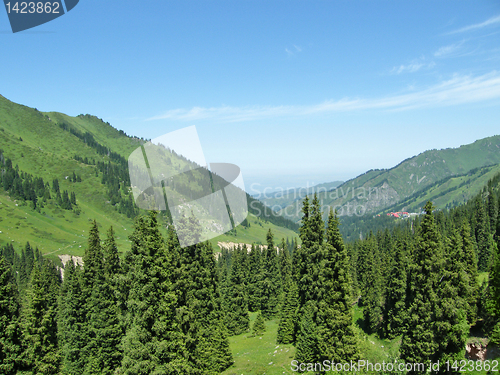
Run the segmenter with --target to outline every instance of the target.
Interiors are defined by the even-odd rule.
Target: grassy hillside
[[[383,211],[406,211],[417,212],[430,200],[439,208],[450,208],[465,203],[479,192],[487,183],[491,179],[496,175],[500,173],[500,164],[480,168],[476,168],[464,174],[448,177],[424,188],[399,202],[395,205],[388,207]]]
[[[75,160],[75,155],[97,162],[116,164],[115,160],[110,157],[108,152],[103,154],[67,129],[83,134],[89,133],[98,144],[107,148],[110,153],[116,153],[127,159],[130,153],[142,144],[143,140],[129,136],[94,116],[84,115],[73,117],[55,112],[42,113],[35,109],[14,103],[0,96],[0,150],[4,157],[12,160],[13,167],[17,165],[19,171],[43,178],[44,182],[52,185],[53,179],[58,179],[61,191],[75,192],[78,210],[66,210],[57,205],[54,199],[49,200],[39,211],[32,208],[29,201],[13,198],[0,187],[0,245],[10,242],[18,249],[28,241],[34,246],[38,246],[43,253],[57,255],[61,254],[82,255],[87,241],[87,233],[91,221],[96,219],[101,227],[102,237],[111,224],[115,230],[118,244],[122,251],[128,249],[128,237],[133,229],[133,219],[117,211],[118,204],[113,204],[109,197],[109,186],[102,183],[103,175],[94,165]],[[247,219],[251,222],[249,227],[237,227],[236,234],[224,235],[211,241],[215,245],[218,241],[231,242],[265,242],[265,235],[270,227],[275,233],[275,238],[288,237],[295,237],[297,233],[252,215]],[[81,178],[81,182],[70,182],[70,178],[74,171]],[[176,166],[181,170],[186,162],[178,158]],[[120,190],[125,197],[128,192],[128,188],[124,185]],[[64,125],[66,130],[60,127]]]
[[[452,188],[454,183],[458,185],[453,194],[443,193],[437,202],[438,208],[443,208],[454,202],[463,202],[465,197],[469,197],[477,193],[481,187],[484,179],[474,182],[478,178],[482,176],[481,172],[471,170],[487,166],[498,165],[500,161],[500,136],[493,136],[453,149],[433,150],[427,151],[404,161],[389,170],[371,170],[353,179],[348,181],[331,191],[318,194],[323,206],[337,207],[340,215],[349,215],[369,213],[373,214],[400,203],[404,205],[406,199],[434,186],[433,192],[428,191],[430,196],[441,194],[444,190]],[[300,220],[300,212],[301,202],[296,202],[280,211],[286,217],[295,221]],[[461,180],[451,181],[446,179],[453,176],[464,176]],[[442,187],[436,187],[438,182],[449,184]],[[467,179],[467,183],[461,184]],[[472,175],[468,176],[470,170]]]

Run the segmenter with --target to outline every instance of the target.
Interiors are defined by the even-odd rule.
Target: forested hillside
[[[492,136],[454,149],[430,150],[403,161],[391,169],[371,170],[349,181],[330,191],[318,193],[321,204],[337,208],[341,217],[380,213],[392,206],[401,207],[403,211],[421,209],[427,200],[431,199],[436,201],[436,206],[440,209],[463,203],[479,192],[483,185],[499,171],[494,167],[500,164],[500,136]],[[284,216],[298,222],[301,216],[301,201],[290,204],[279,212]],[[308,199],[313,199],[311,194]]]
[[[325,224],[317,195],[311,202],[306,198],[302,207],[301,243],[277,239],[270,230],[266,235],[267,248],[254,245],[250,250],[238,247],[215,256],[210,243],[201,243],[181,249],[172,225],[165,236],[160,232],[156,211],[137,218],[130,238],[132,245],[121,259],[112,227],[104,237],[96,222],[91,223],[82,267],[69,260],[62,275],[55,265],[29,244],[18,254],[11,245],[2,246],[0,258],[0,353],[2,373],[85,374],[211,374],[244,372],[252,374],[267,366],[270,374],[283,372],[284,365],[242,364],[239,359],[244,353],[231,351],[231,345],[265,335],[267,327],[276,327],[275,344],[293,354],[286,372],[324,373],[334,363],[350,363],[354,361],[389,362],[403,365],[440,363],[443,372],[457,372],[471,345],[495,356],[494,346],[500,344],[500,255],[499,251],[500,227],[500,175],[496,175],[472,200],[449,211],[435,211],[432,202],[426,203],[423,215],[393,228],[370,234],[366,239],[345,244],[340,233],[338,216],[331,210]],[[488,362],[471,362],[476,373],[486,373]],[[413,369],[413,373],[427,373],[424,367]],[[191,225],[188,230],[198,233],[201,229]],[[385,343],[375,350],[374,343]]]
[[[400,205],[422,209],[421,214],[404,220],[366,215],[359,221],[344,225],[353,235],[344,236],[340,214],[323,203],[319,193],[300,201],[300,225],[287,221],[253,198],[248,199],[250,213],[242,225],[214,240],[180,248],[178,231],[198,239],[203,228],[186,216],[175,231],[167,212],[140,211],[132,200],[126,154],[144,142],[118,131],[94,117],[86,115],[74,118],[56,113],[45,114],[0,98],[0,213],[0,374],[276,374],[300,372],[325,373],[333,363],[361,361],[430,365],[439,361],[442,372],[457,373],[463,359],[495,359],[500,341],[500,176],[497,164],[460,172],[456,164],[440,179],[409,195]],[[219,251],[213,242],[221,241],[246,244]],[[360,177],[364,184],[388,171],[372,171]],[[172,164],[181,169],[191,161],[172,154]],[[472,363],[475,373],[487,373],[486,361]],[[71,257],[64,265],[56,255],[83,255],[82,263]],[[444,197],[448,203],[438,210],[431,200],[443,205]],[[414,373],[426,373],[425,368],[412,369]],[[214,176],[214,185],[225,183]],[[355,235],[361,227],[364,235]]]
[[[18,249],[28,241],[37,246],[43,254],[49,253],[55,256],[65,254],[82,256],[88,236],[88,224],[97,218],[101,226],[115,228],[116,241],[122,247],[131,246],[128,237],[132,230],[135,217],[144,211],[139,210],[135,204],[131,191],[127,159],[132,152],[147,140],[131,137],[92,115],[81,115],[74,117],[55,112],[42,113],[36,109],[16,104],[0,96],[0,200],[0,244],[13,243]],[[214,245],[219,241],[252,243],[265,241],[265,233],[271,228],[282,236],[291,238],[295,235],[298,225],[276,214],[259,202],[248,196],[250,217],[244,223],[229,233],[213,240]],[[181,168],[189,162],[180,155],[172,155],[176,167]],[[165,227],[169,216],[165,213],[160,219],[162,233],[166,234]]]

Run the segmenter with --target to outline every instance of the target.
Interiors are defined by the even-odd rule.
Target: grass
[[[285,345],[277,345],[276,340],[279,320],[266,321],[266,330],[262,336],[252,336],[249,332],[228,338],[235,363],[221,374],[226,375],[260,375],[264,374],[269,375],[294,374],[291,370],[291,362],[295,354],[295,349],[291,344]],[[251,327],[256,317],[257,313],[250,313]]]
[[[55,112],[42,113],[34,109],[14,103],[0,96],[0,148],[5,156],[12,160],[22,170],[51,183],[56,177],[59,181],[60,189],[75,193],[81,213],[77,215],[71,211],[62,210],[49,203],[38,213],[21,201],[14,201],[0,188],[0,246],[11,242],[19,252],[28,240],[31,245],[39,247],[42,253],[56,259],[58,255],[66,254],[82,256],[87,242],[87,233],[94,218],[100,226],[101,237],[103,240],[109,227],[113,225],[119,250],[123,253],[129,249],[130,242],[127,237],[133,232],[133,220],[117,212],[107,200],[106,186],[101,184],[101,174],[96,178],[94,167],[80,163],[72,158],[75,154],[99,161],[108,162],[108,157],[100,155],[76,137],[59,127],[58,123],[65,122],[81,132],[91,132],[96,141],[127,158],[133,150],[140,146],[142,141],[136,138],[129,137],[93,116],[81,116],[73,117]],[[265,243],[266,234],[269,227],[275,234],[276,242],[284,238],[298,237],[297,233],[287,229],[279,227],[253,216],[249,217],[251,228],[237,227],[237,235],[223,235],[211,240],[215,251],[219,251],[218,242]],[[65,179],[74,172],[81,176],[82,182],[72,183]],[[180,160],[180,169],[184,162]]]
[[[436,200],[437,208],[443,208],[448,204],[453,202],[460,203],[479,192],[488,180],[500,171],[500,166],[488,167],[482,171],[475,171],[470,177],[466,174],[473,169],[500,164],[499,146],[500,142],[500,136],[493,136],[456,149],[430,150],[408,159],[402,162],[393,168],[385,170],[372,170],[344,183],[332,192],[317,194],[323,206],[343,206],[349,203],[351,207],[361,205],[371,212],[375,213],[389,208],[399,202],[407,206],[416,207],[427,200]],[[281,211],[284,216],[296,221],[300,218],[301,204],[294,203]],[[405,200],[418,192],[424,192],[425,196],[419,198],[417,203],[413,201],[406,204]],[[447,177],[463,175],[453,180],[446,182],[447,186],[434,185]],[[369,191],[378,192],[368,199]],[[444,193],[447,188],[452,190]],[[458,186],[465,181],[464,186]]]

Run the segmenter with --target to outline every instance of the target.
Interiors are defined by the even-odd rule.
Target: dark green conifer
[[[409,303],[410,307],[405,330],[400,348],[401,358],[407,362],[428,364],[433,358],[438,349],[438,344],[436,340],[435,323],[438,298],[435,290],[443,271],[442,262],[442,246],[432,212],[434,208],[430,201],[424,207],[425,214],[419,229],[414,250],[410,276],[410,285],[411,295]]]
[[[366,265],[366,274],[364,277],[364,290],[362,290],[362,300],[364,308],[363,313],[366,330],[370,333],[378,332],[381,324],[382,310],[382,285],[383,281],[381,271],[381,266],[380,255],[377,241],[371,232],[369,237],[365,242],[365,246],[367,246],[367,251],[365,259]]]
[[[463,359],[465,355],[465,345],[469,330],[469,326],[467,322],[467,295],[468,279],[465,269],[462,242],[461,236],[457,229],[449,228],[450,237],[445,239],[446,247],[446,252],[444,269],[440,278],[436,286],[438,300],[434,325],[435,325],[435,338],[438,348],[433,359],[434,362],[439,361],[442,363]]]
[[[392,268],[388,280],[386,292],[385,303],[383,309],[383,324],[382,335],[390,339],[392,339],[402,334],[405,328],[404,325],[407,312],[406,300],[407,278],[407,271],[408,263],[406,250],[409,244],[409,240],[400,240],[395,248],[395,252],[392,264]]]
[[[295,327],[297,323],[297,317],[299,305],[297,285],[292,274],[292,264],[288,250],[280,251],[281,276],[283,283],[283,302],[280,314],[279,328],[277,334],[277,344],[281,343],[286,344],[294,342],[295,338]]]
[[[122,325],[119,319],[118,304],[112,283],[112,273],[107,273],[97,224],[95,220],[89,232],[88,245],[84,255],[83,284],[83,295],[85,299],[85,331],[88,337],[84,350],[84,374],[111,374],[119,366],[122,356],[119,346],[123,335]],[[117,251],[114,241],[113,233],[111,229],[106,245],[105,251],[109,252],[108,256],[112,257],[113,252]],[[113,266],[116,266],[117,259],[110,259]],[[112,272],[112,268],[108,268],[108,272]]]
[[[66,263],[64,270],[64,279],[62,284],[58,310],[58,330],[59,344],[61,349],[62,367],[63,373],[68,374],[78,375],[83,373],[86,361],[82,350],[87,343],[88,337],[86,329],[86,320],[85,301],[82,294],[81,273],[80,267],[75,265],[72,259]]]
[[[121,271],[120,260],[116,243],[114,231],[112,225],[107,232],[107,238],[104,244],[103,252],[103,256],[104,270],[106,277],[110,278],[120,273]]]
[[[262,254],[260,246],[253,244],[251,250],[249,257],[249,262],[248,266],[249,270],[248,287],[248,307],[249,311],[254,312],[258,311],[261,306],[262,280],[263,275],[262,274],[263,270],[261,262]]]
[[[490,237],[489,220],[481,195],[475,199],[475,206],[474,217],[476,222],[475,229],[476,240],[478,248],[478,269],[483,272],[488,271],[491,251],[492,242],[492,238]]]
[[[122,341],[123,355],[122,363],[116,374],[193,374],[194,370],[187,360],[187,351],[184,345],[184,339],[177,321],[175,308],[176,296],[172,291],[169,270],[171,261],[165,250],[165,242],[159,231],[156,212],[151,212],[148,217],[139,217],[136,222],[134,232],[130,237],[132,243],[130,252],[126,255],[125,266],[128,289],[125,316],[126,333]]]
[[[174,232],[170,226],[167,242],[167,255],[171,260],[172,265],[170,269],[172,284],[172,290],[176,295],[176,303],[177,319],[181,322],[179,326],[184,336],[187,359],[192,367],[205,374],[219,374],[232,364],[232,357],[229,346],[222,307],[218,276],[212,246],[206,242],[196,244],[181,248]],[[195,221],[180,220],[176,229],[183,225],[198,225]],[[193,227],[193,231],[202,230]]]
[[[469,324],[475,324],[477,317],[477,307],[479,296],[479,286],[477,264],[477,258],[473,240],[471,237],[469,222],[464,221],[460,228],[460,232],[462,244],[462,254],[464,258],[462,261],[465,265],[465,272],[468,278],[468,281],[466,289],[467,311],[467,317]]]
[[[295,359],[300,363],[313,363],[318,362],[320,356],[318,344],[318,330],[314,320],[314,305],[312,301],[308,301],[302,308],[302,313],[299,320],[299,326],[297,335]]]
[[[266,330],[265,322],[263,316],[260,311],[257,314],[257,316],[252,328],[254,335],[262,335]]]
[[[353,325],[352,294],[352,286],[350,275],[348,254],[339,230],[339,219],[330,209],[326,234],[325,255],[325,261],[321,271],[320,279],[323,282],[317,303],[318,308],[316,321],[318,345],[317,351],[321,360],[328,359],[343,363],[360,359],[357,334]]]
[[[17,288],[11,266],[1,254],[0,257],[0,373],[7,375],[15,375],[18,369],[19,357],[21,351],[19,317],[20,309],[19,298]]]
[[[23,346],[24,344],[23,363],[23,368],[36,374],[58,374],[61,360],[57,334],[57,302],[59,293],[60,279],[60,274],[54,265],[50,261],[45,261],[41,267],[36,262],[33,268],[30,282],[28,286],[26,306],[23,311],[22,316]]]
[[[244,263],[244,256],[243,251],[237,246],[233,251],[231,262],[231,268],[229,274],[229,279],[225,304],[225,323],[228,330],[229,334],[234,335],[240,334],[249,330],[248,300],[246,288],[243,261]]]
[[[270,319],[277,314],[279,307],[280,283],[280,278],[278,260],[276,249],[274,246],[273,235],[269,228],[267,235],[267,249],[262,263],[263,267],[262,271],[263,277],[261,299],[261,311],[265,319]]]
[[[489,278],[487,297],[487,308],[489,313],[493,319],[493,330],[490,337],[490,342],[497,345],[500,345],[500,253],[499,248],[495,242],[493,248],[492,265]]]

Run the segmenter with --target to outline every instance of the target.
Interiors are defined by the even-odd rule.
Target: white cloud
[[[410,63],[411,64],[405,65],[401,65],[398,67],[394,67],[391,71],[391,73],[398,74],[400,74],[406,72],[413,73],[418,71],[422,68],[431,68],[435,66],[435,62],[425,63],[421,60],[415,60]]]
[[[216,120],[222,122],[240,122],[252,120],[291,116],[304,116],[318,114],[374,109],[385,110],[405,110],[418,108],[450,106],[483,101],[500,98],[500,74],[495,71],[491,73],[476,77],[459,75],[455,75],[450,79],[424,89],[403,94],[371,99],[353,98],[344,98],[340,100],[330,100],[319,104],[302,106],[260,106],[232,107],[228,106],[207,108],[201,107],[194,107],[190,109],[178,109],[170,110],[161,115],[149,118],[148,121],[155,120],[187,121],[204,120]]]
[[[460,50],[464,42],[463,40],[462,42],[458,43],[456,43],[439,48],[434,54],[435,57],[446,57],[451,55],[454,54]]]
[[[290,56],[297,54],[295,53],[300,53],[302,52],[302,48],[301,47],[294,44],[293,47],[293,49],[285,48],[285,52]]]
[[[464,32],[476,29],[479,29],[487,26],[496,24],[500,23],[500,15],[497,15],[481,23],[470,25],[453,31],[448,34],[452,34]]]

